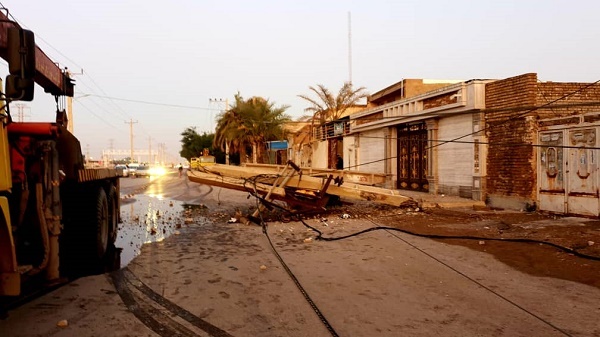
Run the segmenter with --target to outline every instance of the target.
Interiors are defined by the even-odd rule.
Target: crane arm
[[[72,97],[74,93],[74,85],[72,81],[62,69],[54,62],[36,45],[35,56],[35,72],[34,81],[39,85],[47,92],[53,95],[62,95]],[[16,24],[9,19],[6,14],[0,11],[0,57],[5,60],[7,60],[8,37],[8,28],[16,26]]]

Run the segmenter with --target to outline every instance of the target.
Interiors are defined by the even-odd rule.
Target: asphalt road
[[[236,209],[243,211],[255,205],[243,193],[193,184],[173,174],[157,180],[122,179],[123,215],[122,232],[140,233],[120,238],[122,245],[141,246],[117,273],[82,278],[12,311],[7,319],[0,321],[0,336],[364,336],[600,336],[600,289],[573,282],[527,275],[511,268],[485,253],[399,233],[379,230],[337,241],[314,241],[315,234],[298,222],[274,222],[265,227],[226,222]],[[332,219],[325,221],[313,219],[307,222],[330,237],[351,234],[373,225],[363,219]],[[67,320],[67,327],[56,326],[60,320]]]

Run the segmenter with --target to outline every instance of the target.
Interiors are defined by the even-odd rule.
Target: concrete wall
[[[385,173],[386,144],[384,140],[385,134],[385,129],[380,129],[362,132],[358,136],[359,147],[358,145],[358,162],[359,166],[358,170],[362,172],[377,173]]]
[[[328,168],[328,141],[327,140],[323,141],[317,141],[313,142],[312,161],[312,168],[321,168],[325,169]]]
[[[453,195],[468,198],[472,198],[473,169],[474,147],[472,143],[462,143],[465,142],[472,142],[472,137],[468,136],[460,139],[461,143],[455,142],[446,143],[437,147],[437,158],[433,159],[438,161],[437,192],[440,194]],[[451,116],[438,120],[438,137],[441,141],[454,139],[465,135],[472,129],[473,119],[470,113],[462,115]]]

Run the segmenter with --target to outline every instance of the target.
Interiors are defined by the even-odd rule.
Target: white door
[[[568,137],[567,141],[569,157],[567,163],[567,214],[599,216],[598,172],[598,150],[594,149],[597,145],[597,130],[594,126],[589,128],[575,129],[568,130]]]
[[[563,143],[564,145],[564,130],[554,131],[542,132],[539,137],[540,143],[538,172],[539,190],[538,199],[539,197],[539,206],[540,210],[558,213],[566,213],[565,197],[565,165]]]

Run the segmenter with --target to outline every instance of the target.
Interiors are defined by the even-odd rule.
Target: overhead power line
[[[158,102],[154,102],[139,100],[130,99],[113,97],[94,94],[88,94],[88,95],[96,97],[109,99],[123,101],[143,104],[163,106],[178,108],[201,110],[219,110],[217,109],[213,109],[204,107],[194,106],[183,105],[163,103]]]

